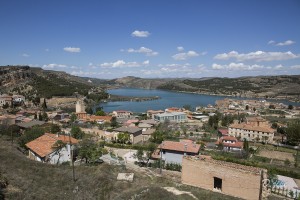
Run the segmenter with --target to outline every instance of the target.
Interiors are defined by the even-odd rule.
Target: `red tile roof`
[[[224,135],[228,135],[228,129],[218,129],[219,132],[224,136]]]
[[[224,147],[231,147],[238,148],[242,149],[243,147],[243,142],[238,141],[235,137],[231,136],[223,136],[225,137],[221,137],[215,144],[217,145],[221,143],[222,143]],[[229,141],[234,141],[234,143],[228,143],[224,142],[224,140]]]
[[[170,150],[182,152],[193,153],[198,153],[200,149],[200,145],[199,144],[195,144],[188,142],[181,142],[167,141],[163,141],[162,144],[160,144],[158,148],[160,149],[160,148],[164,150]],[[185,147],[186,145],[186,149]]]
[[[271,133],[275,132],[275,130],[269,127],[265,126],[255,126],[243,123],[239,124],[233,124],[228,127],[231,128],[242,129],[246,130],[257,131]]]
[[[28,148],[34,152],[41,157],[46,157],[44,156],[48,155],[54,151],[53,145],[59,140],[60,140],[65,143],[69,143],[69,136],[64,135],[60,135],[58,136],[55,134],[45,133],[45,134],[34,140],[26,144],[27,148]],[[74,144],[78,143],[78,140],[72,137],[71,138],[71,143]]]

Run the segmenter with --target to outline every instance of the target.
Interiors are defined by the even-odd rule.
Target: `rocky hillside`
[[[193,92],[197,93],[219,95],[226,95],[246,97],[253,97],[274,98],[289,99],[295,101],[300,101],[300,75],[296,75],[288,76],[283,75],[281,76],[266,76],[252,77],[230,78],[215,78],[203,80],[191,80],[187,79],[182,81],[168,82],[156,88],[161,89],[179,91]]]
[[[52,71],[48,70],[44,70],[40,68],[32,68],[28,66],[0,66],[0,92],[3,93],[21,94],[25,96],[30,99],[31,97],[36,96],[44,97],[48,98],[54,96],[70,96],[77,92],[78,93],[84,95],[88,93],[89,89],[96,85],[92,83],[92,82],[79,77],[73,76],[64,72]]]
[[[287,99],[295,101],[300,101],[300,75],[263,76],[255,77],[225,78],[219,78],[215,77],[211,78],[187,79],[163,78],[165,79],[147,79],[130,76],[116,79],[108,80],[73,76],[64,72],[45,70],[38,68],[32,68],[28,66],[0,66],[0,92],[24,94],[27,97],[37,95],[42,97],[61,96],[70,96],[77,92],[78,93],[84,95],[88,94],[89,89],[95,86],[100,86],[103,88],[127,87],[132,88],[155,89],[160,89],[185,92],[190,92],[214,95],[226,95],[246,97],[252,97],[275,98]]]
[[[125,77],[111,80],[110,82],[114,84],[115,86],[120,87],[141,88],[146,89],[155,89],[161,85],[166,83],[171,79],[146,79],[130,76],[127,77]]]

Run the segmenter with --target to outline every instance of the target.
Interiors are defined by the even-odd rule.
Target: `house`
[[[161,114],[165,112],[162,110],[148,110],[147,113],[147,118],[152,119],[154,118],[154,115],[159,114]]]
[[[153,126],[155,126],[159,123],[153,119],[150,119],[146,120],[142,120],[139,122],[149,124]]]
[[[101,116],[91,115],[87,117],[89,121],[93,121],[98,123],[99,124],[110,123],[112,119],[112,116]]]
[[[135,144],[143,141],[142,133],[142,129],[141,129],[137,127],[128,127],[124,126],[119,128],[117,128],[113,130],[119,133],[126,133],[130,135],[130,142],[133,144]]]
[[[228,136],[228,127],[227,129],[223,128],[219,128],[221,129],[218,129],[218,134],[222,136]]]
[[[12,125],[16,124],[16,116],[14,115],[4,115],[0,116],[0,124],[5,125]]]
[[[163,122],[167,120],[171,122],[175,122],[177,123],[181,122],[185,122],[187,121],[187,117],[186,113],[182,112],[164,112],[166,113],[158,114],[154,115],[154,119],[159,122]]]
[[[0,96],[0,106],[2,107],[4,105],[8,104],[10,107],[12,104],[13,99],[12,96],[5,94],[1,95]]]
[[[117,118],[130,118],[133,114],[131,111],[119,110],[115,111],[112,112],[112,116],[116,117]]]
[[[29,150],[29,158],[33,160],[54,164],[59,164],[65,162],[71,161],[71,151],[78,142],[76,139],[67,135],[62,135],[46,133],[45,134],[34,140],[26,144],[26,146]],[[58,145],[58,141],[62,141],[63,146],[56,146]]]
[[[152,154],[152,158],[155,159],[160,159],[160,156],[165,162],[166,163],[175,163],[180,164],[182,163],[182,159],[184,155],[198,155],[200,150],[200,145],[198,144],[194,144],[193,141],[189,140],[181,140],[180,142],[170,141],[164,141],[159,145],[157,150]]]
[[[25,102],[25,97],[22,95],[13,95],[12,98],[13,98],[13,102],[16,103],[20,103]]]
[[[153,125],[145,123],[139,123],[138,126],[140,128],[144,131],[147,131],[145,130],[149,129],[153,127]]]
[[[156,129],[151,128],[149,129],[148,129],[144,131],[142,131],[143,142],[145,142],[149,140],[154,132],[155,132]]]
[[[184,156],[182,163],[182,174],[181,179],[182,183],[188,185],[214,191],[243,199],[251,200],[255,200],[262,199],[268,195],[267,189],[262,184],[262,180],[267,179],[267,174],[266,170],[259,168],[237,164],[213,159],[209,156],[199,155],[201,156]]]
[[[40,121],[32,120],[34,121],[27,122],[17,123],[16,125],[20,127],[21,131],[22,132],[23,132],[27,129],[29,129],[33,127],[34,126],[41,126],[45,124],[45,123],[44,121]]]
[[[275,130],[271,128],[267,120],[264,119],[260,117],[249,117],[251,118],[246,118],[246,121],[242,123],[235,123],[229,126],[228,131],[229,135],[232,136],[239,138],[242,140],[247,139],[245,140],[252,141],[257,141],[269,143],[272,143],[274,138],[274,134]]]
[[[241,151],[243,147],[243,142],[238,141],[237,138],[236,138],[232,136],[224,136],[220,138],[215,144],[219,146],[220,145],[224,146],[223,147],[223,150],[226,151]]]

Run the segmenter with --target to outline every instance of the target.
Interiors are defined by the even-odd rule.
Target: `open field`
[[[80,199],[134,199],[181,199],[194,199],[193,195],[199,199],[237,199],[231,197],[205,190],[176,183],[171,179],[165,177],[155,176],[150,177],[140,171],[134,171],[135,175],[133,183],[116,181],[116,177],[119,172],[133,172],[133,169],[123,169],[119,167],[105,164],[97,166],[75,166],[76,182],[72,181],[72,167],[65,165],[58,166],[40,163],[27,159],[26,156],[16,149],[16,146],[7,141],[2,137],[0,140],[0,170],[3,176],[7,178],[9,185],[4,191],[5,198],[17,200],[20,199]],[[179,190],[181,194],[177,195],[167,191],[164,187],[174,187],[174,190]]]
[[[292,162],[294,162],[294,157],[292,153],[283,152],[277,151],[272,151],[264,149],[263,149],[259,151],[259,156],[266,157],[266,158],[282,160],[284,161],[284,160],[288,159]]]

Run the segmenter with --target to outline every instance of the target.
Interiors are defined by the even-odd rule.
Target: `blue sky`
[[[51,70],[65,71],[74,75],[107,79],[128,76],[163,78],[168,77],[231,77],[288,74],[300,74],[300,1],[294,0],[264,0],[250,1],[230,0],[226,1],[220,0],[148,0],[91,0],[87,1],[67,0],[36,1],[30,0],[0,0],[0,65],[24,65],[37,66]]]

